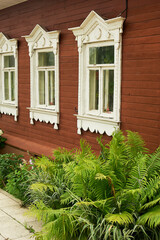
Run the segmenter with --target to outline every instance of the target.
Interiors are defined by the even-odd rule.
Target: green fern
[[[143,225],[147,224],[149,227],[154,228],[160,225],[160,205],[159,205],[157,206],[156,206],[148,210],[147,212],[140,216],[139,221],[138,219],[138,224],[142,224]]]
[[[123,213],[108,214],[105,216],[105,220],[106,218],[107,222],[112,223],[117,223],[121,225],[129,224],[134,222],[134,218],[133,217],[130,213],[126,212],[121,212]]]
[[[150,208],[158,204],[160,205],[160,195],[159,197],[155,199],[152,201],[148,202],[142,206],[140,210],[141,210],[145,209]]]
[[[58,149],[53,151],[54,159],[55,162],[60,163],[68,163],[74,160],[74,151],[69,151],[64,148],[61,149],[61,148]]]
[[[32,212],[44,221],[44,227],[42,232],[36,234],[37,239],[74,240],[104,240],[139,239],[143,240],[150,239],[149,234],[153,240],[157,240],[159,223],[158,213],[159,214],[160,193],[159,189],[160,179],[159,181],[160,166],[160,147],[154,154],[149,154],[141,137],[136,133],[127,130],[127,137],[120,131],[115,131],[112,139],[109,144],[105,144],[101,137],[98,140],[102,153],[98,156],[92,151],[91,146],[84,140],[80,140],[80,149],[70,151],[63,149],[54,150],[54,162],[44,156],[35,161],[35,166],[36,170],[34,174],[31,189],[30,189],[33,200]]]

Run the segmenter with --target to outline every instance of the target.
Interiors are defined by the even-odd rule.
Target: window
[[[1,66],[1,79],[0,86],[1,84],[0,97],[0,112],[6,114],[12,115],[14,116],[14,120],[17,121],[18,111],[18,105],[17,101],[18,97],[18,93],[17,84],[18,86],[17,77],[18,73],[17,68],[18,70],[17,63],[18,59],[17,58],[17,40],[13,39],[9,40],[3,33],[0,33],[0,44],[1,52],[0,56]]]
[[[50,108],[55,109],[55,63],[54,58],[55,60],[54,53],[52,52],[38,52],[38,58],[37,56],[38,62],[37,72],[38,78],[37,77],[38,81],[38,105],[39,107]]]
[[[25,36],[27,43],[28,41],[30,59],[31,79],[31,106],[28,108],[30,112],[30,123],[32,124],[36,121],[43,121],[47,123],[49,122],[54,125],[54,129],[58,129],[59,119],[59,50],[58,46],[59,38],[59,31],[47,32],[42,28],[38,24],[33,30],[29,36]]]
[[[79,88],[78,97],[79,99],[77,119],[78,134],[81,134],[81,128],[85,131],[89,130],[92,132],[98,132],[102,134],[105,132],[106,134],[111,135],[115,129],[119,128],[120,122],[120,97],[121,75],[121,53],[122,37],[121,37],[124,18],[120,17],[108,20],[103,20],[99,15],[92,11],[81,25],[80,27],[70,29],[74,34],[78,43],[79,59]]]
[[[11,103],[14,103],[15,99],[15,59],[13,55],[11,55],[5,56],[4,54],[3,59],[3,64],[4,62],[3,71],[3,77],[4,83],[3,81],[4,97],[4,101]]]
[[[100,116],[113,117],[114,85],[114,47],[113,45],[107,46],[90,46],[90,44],[87,48],[88,53],[87,64],[88,80],[89,88],[89,92],[87,93],[89,97],[88,102],[89,106],[88,107],[88,114],[90,114]]]

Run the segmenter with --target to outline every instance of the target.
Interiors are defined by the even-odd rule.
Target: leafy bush
[[[64,163],[73,160],[72,155],[64,149],[62,150],[60,149],[55,151],[55,154],[56,158],[51,160],[45,156],[41,157],[42,158],[35,159],[34,166],[34,172],[35,173],[31,174],[32,184],[28,193],[30,196],[32,202],[35,203],[38,201],[41,201],[46,204],[46,206],[54,208],[60,208],[61,206],[60,200],[60,196],[64,193],[66,188],[65,178],[65,172],[63,166]]]
[[[119,131],[114,133],[111,143],[104,145],[101,139],[98,139],[101,149],[101,154],[97,157],[93,152],[91,148],[85,141],[81,140],[81,149],[76,151],[69,152],[64,149],[60,149],[54,152],[54,162],[45,157],[37,159],[35,163],[36,170],[34,174],[33,181],[29,193],[33,202],[31,209],[32,213],[45,223],[42,232],[36,234],[37,239],[50,240],[50,239],[59,240],[105,240],[138,239],[145,240],[149,239],[156,240],[160,240],[160,176],[160,147],[153,154],[149,154],[145,146],[144,142],[138,134],[127,130],[127,138]]]
[[[22,202],[23,200],[23,204],[27,204],[31,202],[30,197],[28,194],[27,195],[29,187],[31,183],[31,176],[32,170],[28,168],[30,168],[30,166],[24,163],[20,165],[20,167],[8,174],[7,178],[7,183],[5,187],[5,190],[16,197],[17,198],[19,198]]]
[[[24,163],[23,162],[22,157],[24,156],[13,154],[15,153],[10,153],[12,154],[1,154],[0,157],[0,187],[3,188],[4,188],[7,182],[8,176],[11,173],[16,170],[20,169],[20,164]]]
[[[3,132],[0,128],[0,149],[4,147],[5,145],[5,143],[7,139],[3,137],[2,138]]]

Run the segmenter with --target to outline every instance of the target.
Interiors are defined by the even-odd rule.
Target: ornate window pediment
[[[16,57],[17,51],[17,40],[15,39],[10,39],[1,32],[0,35],[0,53],[8,53],[12,52],[14,53],[14,57]]]
[[[10,39],[1,32],[0,35],[0,72],[1,76],[0,85],[0,112],[4,114],[12,115],[14,116],[14,120],[17,121],[18,111],[18,66],[17,45],[17,40],[15,39]]]
[[[125,19],[121,17],[105,20],[92,10],[91,12],[79,27],[68,29],[72,31],[76,38],[79,55],[79,77],[78,108],[77,122],[78,134],[81,134],[81,128],[85,131],[89,129],[92,132],[96,131],[102,134],[105,132],[106,134],[111,135],[114,130],[120,126],[120,102],[121,70],[121,53],[122,41],[123,23]]]
[[[47,123],[49,122],[54,125],[54,129],[58,129],[59,119],[59,37],[60,31],[53,31],[49,32],[44,29],[39,25],[37,24],[30,34],[30,35],[24,37],[28,43],[29,49],[30,62],[31,82],[31,106],[28,108],[30,112],[30,123],[32,124],[35,122],[32,120],[39,121],[43,121]]]
[[[56,55],[58,50],[59,37],[60,31],[53,31],[49,32],[43,28],[38,24],[37,24],[30,34],[31,35],[25,36],[24,36],[26,40],[28,43],[29,48],[29,52],[30,58],[36,49],[52,48],[53,51]]]

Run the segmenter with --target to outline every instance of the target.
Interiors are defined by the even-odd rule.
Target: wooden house
[[[53,149],[60,147],[71,149],[79,146],[80,138],[86,139],[92,146],[95,151],[100,151],[96,140],[101,134],[106,141],[110,141],[112,133],[116,129],[138,131],[146,142],[151,151],[160,145],[160,0],[90,0],[86,1],[82,0],[1,0],[0,5],[0,129],[4,130],[4,135],[7,139],[6,151],[24,152],[29,151],[30,153],[51,155]]]

